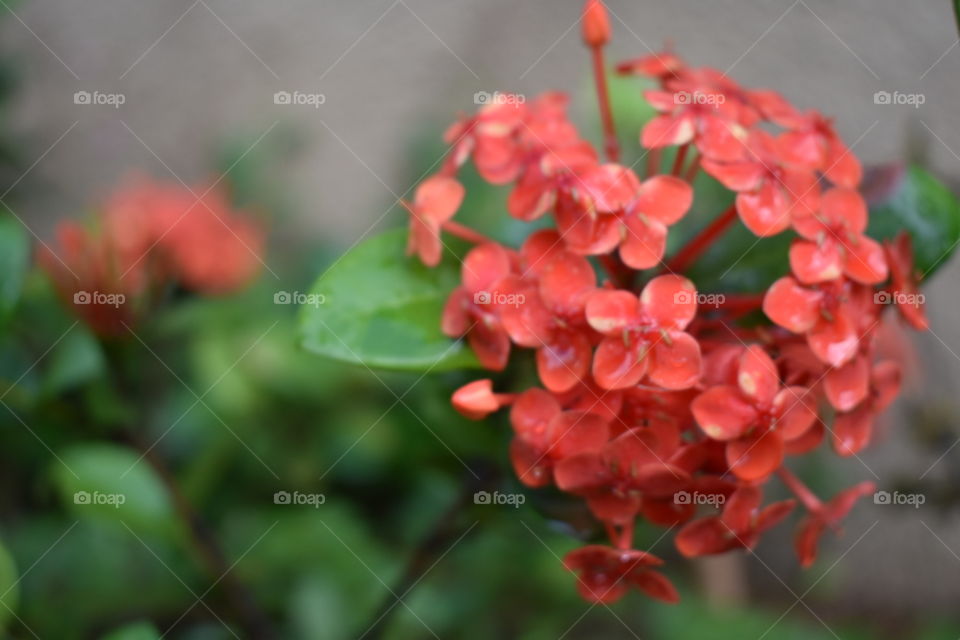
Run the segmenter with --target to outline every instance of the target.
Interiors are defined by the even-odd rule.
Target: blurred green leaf
[[[437,268],[427,268],[414,258],[405,256],[406,230],[393,230],[371,238],[352,249],[322,275],[311,290],[321,303],[302,305],[300,332],[303,346],[311,352],[346,362],[390,369],[422,371],[427,370],[440,371],[477,365],[474,356],[464,345],[445,336],[439,328],[442,309],[449,294],[459,281],[459,269],[448,256]]]
[[[18,578],[18,573],[13,558],[5,546],[0,542],[0,629],[4,628],[16,609],[19,597]]]
[[[49,361],[44,382],[46,392],[51,396],[74,389],[105,373],[105,360],[100,344],[86,326],[78,322],[56,345],[48,356]]]
[[[83,444],[68,449],[59,454],[63,464],[57,462],[53,472],[55,480],[64,500],[79,517],[88,517],[123,523],[135,531],[160,533],[173,531],[174,515],[171,500],[163,483],[145,459],[141,459],[135,451],[111,444]]]
[[[950,189],[926,170],[918,166],[903,167],[889,166],[876,169],[869,173],[865,182],[865,190],[871,203],[868,234],[879,240],[891,239],[900,231],[905,229],[912,235],[916,267],[927,277],[946,263],[960,241],[960,203]]]
[[[30,243],[25,229],[14,217],[0,213],[0,322],[7,318],[18,301],[23,287],[23,282],[29,266]]]
[[[140,622],[129,625],[103,636],[102,640],[159,640],[161,636],[157,630],[152,624],[145,622]]]

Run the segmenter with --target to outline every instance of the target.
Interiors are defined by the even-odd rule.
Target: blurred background
[[[317,274],[358,241],[406,220],[396,204],[443,155],[442,130],[462,111],[472,111],[476,92],[569,90],[584,131],[598,133],[586,53],[579,41],[580,1],[365,0],[361,2],[178,0],[136,3],[102,0],[0,0],[0,63],[2,69],[0,199],[37,241],[49,241],[55,222],[87,214],[131,171],[192,185],[222,180],[238,203],[261,214],[271,231],[261,281],[242,297],[190,303],[163,318],[141,349],[146,437],[167,460],[234,567],[283,637],[509,638],[960,638],[960,430],[957,426],[960,334],[956,260],[925,288],[932,329],[903,343],[911,365],[906,388],[871,450],[839,464],[830,454],[812,462],[806,476],[827,495],[860,479],[927,496],[923,507],[860,504],[847,521],[843,537],[827,539],[819,562],[807,573],[797,570],[788,526],[779,528],[752,556],[670,565],[685,598],[673,608],[632,597],[611,608],[584,605],[558,559],[577,543],[530,501],[519,508],[472,504],[474,490],[512,489],[503,423],[468,424],[448,407],[448,391],[467,378],[385,374],[329,363],[297,350],[292,309],[270,304],[274,291],[306,291]],[[97,638],[130,624],[123,637],[152,637],[144,619],[169,637],[221,638],[243,633],[220,620],[230,586],[212,582],[194,553],[183,551],[182,532],[163,530],[175,506],[144,470],[141,506],[120,523],[72,509],[73,483],[57,462],[95,475],[144,464],[90,444],[77,423],[130,408],[99,386],[107,366],[89,334],[48,313],[51,296],[34,280],[38,303],[25,311],[34,344],[15,334],[4,342],[2,374],[12,407],[3,416],[1,532],[15,578],[9,615],[12,638]],[[801,108],[814,107],[836,118],[836,128],[866,165],[909,158],[926,166],[953,187],[960,187],[959,36],[948,0],[629,1],[609,0],[615,34],[610,60],[636,57],[670,44],[691,63],[716,66],[747,86],[777,89]],[[323,505],[276,505],[273,494],[286,491],[325,496]],[[921,94],[922,105],[884,104],[877,92]],[[26,424],[15,402],[39,411],[42,422]],[[651,546],[662,532],[643,532]],[[670,557],[669,543],[654,548]]]

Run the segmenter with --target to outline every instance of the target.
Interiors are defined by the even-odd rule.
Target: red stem
[[[689,148],[689,143],[685,143],[679,147],[674,162],[671,173],[674,177],[679,176],[686,158]]]
[[[450,234],[475,244],[481,244],[495,242],[486,236],[468,227],[453,221],[447,221],[442,224],[442,228]]]
[[[735,204],[719,215],[702,231],[676,253],[667,264],[665,270],[669,272],[680,273],[684,272],[712,243],[717,238],[733,223],[737,216]]]
[[[619,162],[619,144],[617,139],[607,84],[603,50],[601,46],[593,46],[591,50],[596,89],[600,114],[604,133],[605,155],[610,162]]]
[[[622,264],[612,254],[599,255],[599,260],[604,269],[607,273],[610,280],[617,288],[626,288],[627,285],[623,278],[627,275],[626,270]]]
[[[701,166],[701,160],[700,155],[696,155],[690,164],[684,176],[684,180],[692,185],[693,182],[697,175]]]
[[[647,157],[646,176],[649,177],[660,173],[661,165],[661,148],[649,149]]]
[[[821,509],[822,503],[802,481],[785,467],[780,467],[777,471],[778,475],[784,483],[804,505],[808,511],[817,512]]]

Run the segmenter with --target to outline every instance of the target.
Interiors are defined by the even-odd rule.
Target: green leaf
[[[141,458],[135,451],[111,444],[83,444],[67,449],[60,454],[60,462],[55,463],[53,474],[64,501],[78,516],[123,523],[135,531],[154,534],[174,531],[175,516],[170,497],[161,480],[146,460]]]
[[[26,232],[22,225],[12,216],[0,214],[0,321],[4,320],[11,312],[19,299],[23,286],[23,282],[29,266],[30,243]]]
[[[138,622],[121,628],[110,633],[102,638],[102,640],[159,640],[160,634],[154,626],[147,622]]]
[[[0,629],[4,628],[16,609],[19,598],[18,573],[13,558],[4,545],[0,543],[0,595]]]
[[[903,167],[889,166],[876,169],[868,175],[866,191],[871,202],[868,234],[878,240],[890,239],[902,230],[906,230],[912,235],[916,268],[927,277],[947,262],[960,241],[960,203],[950,189],[924,169],[918,166]]]
[[[300,331],[303,346],[311,352],[345,362],[389,369],[420,371],[431,370],[438,371],[477,366],[476,359],[466,346],[445,336],[440,329],[442,310],[448,296],[459,282],[459,265],[448,255],[437,268],[425,268],[417,259],[405,256],[406,230],[393,230],[371,238],[352,249],[320,277],[311,290],[318,304],[303,304]]]

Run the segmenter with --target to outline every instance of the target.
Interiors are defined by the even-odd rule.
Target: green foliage
[[[54,477],[64,502],[81,518],[95,518],[125,525],[137,532],[167,533],[174,531],[176,521],[170,498],[163,484],[147,461],[132,450],[109,444],[75,445],[61,452],[60,459],[53,468]]]
[[[30,246],[27,233],[22,224],[11,215],[0,211],[0,327],[4,324],[16,305],[20,297],[29,263]]]
[[[160,634],[154,626],[146,621],[129,625],[103,636],[102,640],[160,640]]]
[[[14,559],[4,545],[0,542],[0,629],[4,629],[16,609],[20,594],[18,585],[19,577]]]
[[[353,248],[321,275],[310,291],[318,302],[302,307],[300,333],[303,346],[309,351],[345,362],[383,368],[416,371],[440,371],[471,366],[476,362],[472,354],[462,343],[447,338],[440,330],[440,319],[446,299],[459,281],[459,268],[449,254],[437,268],[427,268],[414,258],[405,257],[406,230],[393,230],[371,238]]]
[[[911,166],[893,177],[890,185],[884,185],[885,196],[872,206],[868,234],[879,239],[890,239],[902,230],[906,230],[912,235],[917,269],[927,278],[947,262],[960,242],[960,203],[950,189],[929,172],[918,166]]]

